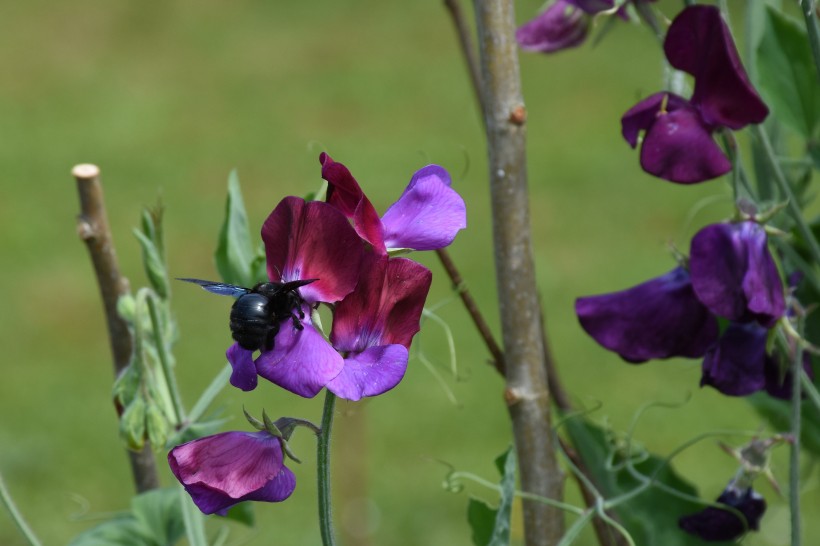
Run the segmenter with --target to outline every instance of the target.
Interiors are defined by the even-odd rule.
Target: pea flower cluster
[[[760,123],[768,116],[768,109],[751,84],[741,63],[729,29],[716,6],[695,5],[685,8],[672,22],[664,42],[665,54],[670,66],[694,76],[694,92],[689,100],[668,92],[656,93],[641,101],[624,114],[621,121],[623,138],[635,149],[640,132],[645,131],[640,154],[640,165],[647,173],[675,183],[688,184],[706,181],[731,171],[731,163],[712,138],[712,134],[723,127],[738,130],[751,123]]]
[[[231,384],[246,391],[256,388],[259,376],[299,396],[313,397],[325,387],[339,397],[354,401],[388,392],[402,380],[407,368],[410,342],[419,329],[419,322],[432,277],[430,270],[413,260],[390,256],[393,250],[430,250],[448,246],[467,224],[464,200],[450,187],[451,179],[444,168],[431,164],[415,173],[399,199],[380,217],[347,168],[323,153],[320,158],[323,178],[329,183],[326,203],[289,196],[282,200],[263,223],[262,233],[270,282],[283,283],[311,280],[298,288],[302,308],[294,311],[299,318],[282,320],[271,348],[262,347],[258,355],[234,342],[226,354],[232,367]],[[203,513],[225,514],[230,507],[245,500],[276,502],[286,499],[295,489],[295,477],[283,464],[282,439],[267,429],[256,433],[230,432],[202,438],[173,448],[167,457],[172,471]],[[311,314],[322,302],[333,307],[332,327],[327,339],[312,321]]]
[[[790,378],[782,376],[779,355],[767,351],[767,334],[786,313],[785,290],[773,258],[768,249],[766,231],[752,219],[739,222],[714,224],[702,228],[692,240],[687,268],[680,266],[663,275],[621,292],[578,298],[575,307],[581,326],[598,343],[632,363],[675,357],[704,358],[701,385],[709,385],[729,396],[744,396],[763,389],[777,398],[791,397]],[[720,333],[718,318],[728,320],[728,326]],[[811,373],[809,359],[803,362],[807,373]]]

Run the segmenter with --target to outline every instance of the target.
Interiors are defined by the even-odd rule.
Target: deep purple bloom
[[[703,356],[718,337],[718,327],[716,319],[695,296],[687,271],[680,266],[666,274],[621,292],[578,298],[575,304],[576,313],[584,330],[602,346],[619,354],[624,360],[634,363],[679,356],[693,358]]]
[[[633,148],[637,146],[639,131],[646,131],[641,152],[641,166],[646,172],[670,181],[685,184],[701,182],[721,175],[731,170],[731,164],[712,139],[712,133],[721,127],[740,129],[751,123],[761,123],[768,114],[768,109],[752,86],[743,68],[729,30],[716,6],[694,5],[686,8],[676,17],[669,29],[664,44],[664,49],[669,62],[673,67],[691,74],[695,81],[694,93],[689,100],[670,93],[657,93],[640,102],[624,114],[622,121],[622,135]]]
[[[381,218],[351,173],[343,164],[335,162],[325,152],[319,157],[322,165],[322,176],[328,183],[327,202],[352,220],[354,228],[361,238],[370,244],[376,253],[383,254],[392,249],[432,250],[445,247],[453,241],[458,231],[466,227],[466,209],[463,199],[451,187],[451,179],[446,170],[436,165],[429,165],[416,172],[397,202],[390,206]]]
[[[279,440],[262,430],[256,433],[238,432],[228,432],[202,438],[175,447],[168,455],[169,464],[173,473],[191,496],[197,507],[204,513],[225,515],[230,507],[240,502],[248,500],[270,502],[279,502],[288,498],[295,489],[295,475],[283,465],[283,456]]]
[[[704,359],[701,386],[710,385],[728,396],[744,396],[764,389],[773,397],[790,400],[792,393],[792,373],[781,373],[779,353],[769,354],[766,347],[768,330],[753,322],[745,324],[731,323],[723,333],[717,343],[709,349]],[[812,376],[810,356],[805,353],[803,361],[805,372]]]
[[[742,322],[756,321],[765,327],[771,327],[785,314],[785,301],[783,284],[767,245],[767,236],[763,227],[751,220],[737,223],[709,225],[699,231],[691,241],[689,266],[693,288],[699,300],[715,314],[733,321]]]
[[[336,305],[330,339],[334,347],[345,355],[344,368],[326,387],[338,396],[355,402],[363,397],[379,395],[395,387],[403,377],[407,367],[409,346],[413,336],[419,331],[419,321],[432,278],[431,272],[425,267],[411,260],[372,254],[367,257],[357,289]]]
[[[760,521],[766,509],[766,502],[759,494],[749,487],[744,490],[739,489],[731,482],[716,501],[732,507],[743,515],[745,522],[736,513],[723,509],[711,506],[700,512],[679,518],[679,526],[685,531],[700,538],[705,541],[728,541],[737,539],[750,530],[758,530]]]
[[[232,384],[243,390],[250,390],[256,387],[256,373],[290,391],[305,397],[313,397],[343,369],[344,361],[310,322],[311,306],[320,302],[335,303],[353,291],[358,281],[364,250],[361,240],[343,214],[329,204],[317,201],[309,202],[292,196],[283,200],[270,215],[263,225],[262,238],[265,245],[269,278],[275,282],[287,282],[314,278],[318,280],[300,288],[299,292],[305,303],[301,310],[304,315],[298,330],[289,319],[282,323],[272,350],[264,350],[254,361],[252,352],[244,349],[235,344],[228,349],[227,357],[233,367]]]

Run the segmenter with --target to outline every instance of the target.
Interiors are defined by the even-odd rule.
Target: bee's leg
[[[304,313],[300,311],[300,315],[298,318],[296,314],[292,313],[290,315],[292,319],[293,327],[298,330],[303,330],[303,326],[300,320],[300,318],[304,318]]]

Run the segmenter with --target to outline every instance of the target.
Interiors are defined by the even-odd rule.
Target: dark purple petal
[[[715,178],[731,171],[732,164],[714,141],[709,130],[703,123],[697,111],[689,107],[659,115],[652,126],[647,130],[641,149],[640,159],[641,167],[648,173],[673,182],[684,184],[696,183]]]
[[[685,531],[706,541],[726,541],[735,540],[745,534],[749,530],[758,530],[760,521],[766,509],[766,502],[761,496],[750,488],[741,492],[730,486],[718,497],[717,502],[733,507],[743,514],[745,522],[736,514],[727,510],[711,506],[700,512],[679,518],[679,526]]]
[[[532,20],[519,27],[516,31],[516,40],[522,49],[529,51],[548,53],[578,46],[583,42],[587,34],[589,23],[589,16],[566,0],[558,0]]]
[[[230,384],[244,391],[250,391],[256,388],[258,380],[256,368],[253,359],[253,352],[242,348],[238,343],[235,343],[228,348],[226,354],[227,358],[233,369],[230,379]]]
[[[309,279],[319,279],[299,289],[300,295],[309,303],[320,302],[336,302],[352,291],[356,284],[363,252],[361,240],[343,215],[335,208],[323,202],[316,201],[308,202],[296,197],[286,197],[274,210],[263,224],[262,237],[265,244],[268,274],[271,280],[285,282]]]
[[[355,179],[350,172],[343,164],[335,162],[328,154],[323,153],[319,156],[322,167],[322,178],[328,182],[327,197],[327,202],[339,210],[348,218],[352,219],[354,227],[359,236],[372,245],[375,251],[379,253],[385,253],[384,236],[381,221],[375,209],[364,193]]]
[[[750,123],[760,123],[767,117],[768,109],[752,86],[743,68],[729,30],[718,9],[713,6],[697,5],[687,7],[676,17],[668,30],[664,45],[665,53],[671,65],[692,75],[695,79],[695,88],[691,101],[701,112],[706,123],[713,126],[719,125],[738,130]]]
[[[369,255],[362,267],[362,275],[356,290],[336,306],[330,340],[335,348],[344,352],[360,352],[372,346],[399,344],[409,347],[412,338],[419,330],[419,321],[433,275],[426,267],[411,260],[400,258],[389,259],[385,256]]]
[[[670,93],[660,92],[652,95],[642,100],[627,111],[621,118],[622,131],[622,135],[632,148],[637,147],[639,139],[640,132],[648,130],[654,123],[660,112],[665,101],[666,103],[666,110],[676,110],[686,105],[688,101],[678,96]]]
[[[369,348],[362,352],[350,355],[345,360],[344,370],[327,384],[327,388],[336,395],[347,400],[356,401],[364,397],[379,395],[393,388],[400,382],[404,375],[407,367],[409,353],[407,347],[397,344]]]
[[[337,353],[309,321],[303,320],[303,330],[297,330],[288,322],[284,322],[276,338],[274,349],[262,352],[255,362],[258,374],[283,388],[306,398],[313,398],[332,379],[339,374],[344,365],[343,357]],[[305,309],[305,314],[309,316],[309,309]]]
[[[737,322],[746,322],[754,320],[767,327],[772,327],[785,312],[784,288],[776,266],[767,246],[767,237],[763,228],[755,222],[745,221],[732,224],[712,224],[699,231],[692,240],[690,251],[690,269],[692,282],[696,295],[713,313]]]
[[[295,489],[296,483],[295,475],[287,467],[283,466],[277,476],[266,484],[263,488],[244,496],[241,500],[243,501],[280,502],[287,499],[291,495]]]
[[[398,201],[388,208],[381,220],[384,230],[384,240],[387,248],[407,248],[415,250],[435,250],[449,245],[454,239],[458,231],[466,227],[466,209],[464,201],[458,193],[450,187],[450,177],[446,170],[436,165],[430,165],[416,172]]]
[[[195,503],[204,514],[223,513],[227,508],[266,487],[272,480],[276,480],[284,467],[281,448],[278,440],[266,432],[249,433],[243,432],[227,432],[198,439],[176,447],[169,452],[168,459],[172,472],[191,495]]]
[[[776,353],[775,357],[767,360],[767,364],[765,370],[765,388],[768,394],[773,397],[785,400],[791,399],[793,391],[792,386],[792,375],[788,368],[788,364],[783,362],[783,358],[775,358],[781,353]],[[811,363],[811,358],[809,352],[803,351],[803,370],[813,381],[814,375]],[[782,371],[786,368],[785,373]]]
[[[764,389],[766,385],[766,369],[772,367],[777,368],[777,362],[766,353],[767,330],[755,323],[742,324],[732,323],[726,329],[716,344],[707,352],[703,362],[701,385],[710,385],[728,396],[744,396]]]
[[[694,296],[687,271],[679,267],[666,274],[620,292],[576,299],[575,308],[579,321],[586,332],[604,347],[615,352],[628,362],[639,363],[651,359],[661,359],[679,356],[693,358],[701,357],[717,338],[718,332],[717,321]]]

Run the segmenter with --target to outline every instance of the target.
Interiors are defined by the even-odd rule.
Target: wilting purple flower
[[[737,223],[709,225],[699,231],[691,241],[689,265],[692,285],[699,300],[715,314],[733,321],[742,322],[756,321],[767,327],[771,327],[785,314],[785,301],[783,284],[767,245],[767,236],[763,227],[751,220]]]
[[[233,368],[231,383],[242,390],[250,390],[256,387],[255,373],[290,391],[305,397],[313,397],[333,378],[339,373],[344,365],[343,359],[330,345],[310,321],[311,306],[319,302],[334,303],[352,292],[358,281],[364,250],[361,240],[342,213],[331,205],[321,202],[307,202],[294,196],[283,200],[270,215],[263,225],[262,236],[265,246],[269,278],[275,282],[287,282],[314,278],[318,280],[298,289],[305,303],[302,307],[301,329],[296,328],[290,319],[282,322],[272,350],[263,350],[254,361],[252,352],[242,348],[235,344],[228,349],[227,356]]]
[[[534,18],[518,28],[515,35],[518,44],[524,50],[545,53],[553,52],[578,46],[586,39],[589,26],[589,16],[582,10],[568,0],[558,0]]]
[[[752,86],[741,64],[729,30],[716,6],[696,5],[685,8],[675,19],[669,29],[664,44],[667,59],[673,67],[691,74],[695,80],[694,93],[689,100],[670,93],[657,93],[640,102],[624,114],[622,121],[622,135],[633,148],[637,146],[640,130],[645,131],[640,159],[642,168],[649,173],[669,181],[686,184],[701,182],[721,175],[731,170],[731,164],[712,139],[712,133],[721,127],[740,129],[751,123],[761,123],[768,114],[768,109]]]
[[[767,342],[768,330],[753,322],[745,324],[731,323],[723,333],[717,343],[709,349],[704,359],[701,386],[710,385],[728,396],[744,396],[764,389],[773,397],[790,400],[792,393],[792,373],[781,373],[779,353],[771,354],[767,352]],[[812,371],[809,354],[805,354],[803,361],[804,369],[811,377]]]
[[[270,502],[279,502],[288,498],[295,489],[295,475],[283,464],[283,456],[279,440],[264,431],[254,433],[240,432],[228,432],[202,438],[175,447],[168,455],[169,464],[173,473],[191,496],[197,507],[204,513],[225,515],[230,507],[240,502],[248,500]]]
[[[431,272],[423,266],[411,260],[371,254],[367,257],[357,289],[336,305],[330,339],[334,347],[345,355],[344,368],[327,386],[330,391],[343,398],[356,401],[363,397],[379,395],[395,387],[403,377],[407,367],[409,346],[413,336],[419,331],[419,321],[432,278]]]
[[[377,253],[384,254],[390,249],[434,250],[445,247],[453,241],[458,231],[466,227],[466,209],[463,199],[451,187],[451,179],[446,170],[436,165],[429,165],[416,172],[397,202],[390,206],[381,219],[351,173],[343,164],[335,162],[325,152],[319,157],[322,165],[322,176],[328,183],[327,202],[353,221],[353,226],[361,238],[369,243]]]
[[[750,487],[743,489],[737,488],[732,481],[716,501],[732,507],[743,515],[745,522],[735,513],[728,510],[710,506],[700,512],[679,518],[679,526],[685,531],[700,538],[705,541],[728,541],[737,539],[750,530],[758,530],[760,521],[766,509],[766,501]]]
[[[634,363],[679,356],[693,358],[703,356],[707,350],[717,339],[718,327],[716,319],[695,296],[687,271],[679,267],[666,274],[621,292],[578,298],[575,304],[576,313],[584,330],[602,346],[617,353],[625,360]]]

